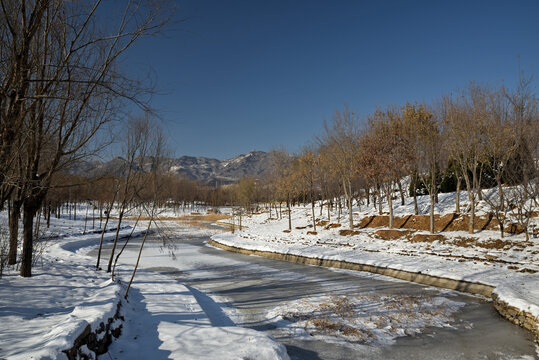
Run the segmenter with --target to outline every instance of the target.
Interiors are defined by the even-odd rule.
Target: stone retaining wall
[[[69,360],[92,360],[97,359],[99,355],[105,354],[108,350],[108,348],[112,342],[112,337],[117,338],[121,335],[122,324],[117,324],[119,320],[124,321],[123,315],[120,315],[121,301],[118,301],[116,311],[113,317],[106,320],[106,323],[101,321],[99,328],[92,332],[90,325],[87,325],[83,332],[78,336],[71,348],[63,351]]]
[[[493,305],[498,312],[511,322],[524,328],[531,332],[535,335],[535,342],[539,344],[539,338],[538,319],[534,318],[530,313],[523,311],[515,307],[508,304],[500,299],[497,294],[493,294],[492,298],[493,300]]]
[[[535,341],[539,343],[539,321],[530,314],[514,307],[510,306],[501,300],[493,293],[494,287],[489,285],[461,280],[457,280],[407,271],[350,262],[346,261],[322,259],[291,254],[286,254],[269,251],[251,250],[223,244],[211,239],[208,244],[228,251],[250,255],[256,255],[272,259],[288,261],[298,263],[351,270],[364,271],[379,274],[413,282],[475,294],[481,295],[492,298],[495,309],[503,316],[510,321],[532,332],[535,336]]]

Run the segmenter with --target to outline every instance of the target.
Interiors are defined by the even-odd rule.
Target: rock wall
[[[124,319],[120,312],[122,303],[121,300],[117,304],[116,312],[113,317],[106,320],[106,322],[101,322],[98,328],[94,331],[91,330],[91,326],[87,325],[83,332],[78,336],[71,348],[63,351],[69,360],[91,360],[98,359],[98,355],[101,355],[107,352],[109,347],[112,342],[112,338],[118,338],[121,334],[122,325],[121,323]]]
[[[535,337],[535,342],[539,344],[539,321],[532,314],[528,313],[508,304],[500,299],[497,294],[493,294],[492,297],[493,301],[493,305],[498,312],[504,317],[513,323],[522,327],[533,333]]]

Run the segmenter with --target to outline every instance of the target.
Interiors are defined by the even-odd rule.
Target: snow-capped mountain
[[[214,185],[219,185],[230,184],[236,182],[243,176],[251,176],[257,178],[263,177],[269,169],[270,165],[270,153],[259,151],[252,151],[246,154],[242,154],[230,159],[224,160],[202,157],[183,156],[178,158],[169,158],[165,160],[163,166],[165,171],[173,174],[182,175],[191,180],[196,180],[202,183]],[[107,162],[91,161],[80,163],[73,167],[70,172],[72,174],[87,176],[96,176],[106,174],[120,175],[124,174],[127,168],[126,162],[122,157],[117,157]],[[149,161],[147,166],[143,165],[142,170],[147,171],[149,167]]]

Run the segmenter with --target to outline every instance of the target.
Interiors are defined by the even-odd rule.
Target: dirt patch
[[[339,231],[339,234],[342,236],[357,235],[361,234],[359,233],[361,232],[348,229],[343,229]]]
[[[308,230],[307,235],[317,235],[317,232],[315,231],[309,231]]]
[[[451,242],[451,244],[460,247],[467,247],[465,248],[474,247],[478,247],[486,249],[494,249],[498,250],[503,249],[509,249],[515,247],[521,248],[525,248],[528,244],[525,242],[514,242],[506,240],[496,239],[490,239],[483,242],[479,242],[476,238],[472,237],[455,237]]]
[[[424,242],[431,243],[435,241],[444,242],[448,239],[444,236],[439,234],[416,234],[409,240],[412,242]]]
[[[375,232],[372,236],[380,239],[387,240],[395,240],[403,238],[410,239],[414,231],[406,230],[401,230],[390,229],[386,230],[379,230]]]
[[[444,215],[434,214],[434,232],[468,231],[470,216],[466,214],[461,214],[452,213]],[[394,216],[394,228],[415,230],[420,231],[430,231],[430,215],[408,215],[406,216]],[[356,226],[360,228],[376,228],[389,226],[389,216],[385,215],[373,215],[362,218]],[[491,230],[495,231],[499,230],[499,226],[495,218],[491,215],[485,215],[483,216],[476,216],[474,226],[475,231],[487,230]],[[524,230],[519,224],[510,224],[505,226],[505,232],[513,234],[521,234]]]
[[[527,268],[523,268],[519,270],[516,272],[523,273],[528,273],[533,274],[538,273],[536,272],[538,271]]]
[[[339,223],[332,223],[326,226],[325,227],[326,230],[336,228],[341,227],[341,224]]]
[[[282,231],[285,233],[289,233],[292,231],[288,229],[287,229]]]

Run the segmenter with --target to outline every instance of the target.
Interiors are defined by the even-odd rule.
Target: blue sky
[[[539,75],[539,0],[489,1],[337,1],[177,0],[176,24],[163,36],[145,40],[132,49],[128,60],[130,68],[153,68],[160,94],[153,98],[152,105],[161,115],[174,155],[205,156],[224,159],[255,149],[266,151],[281,145],[294,152],[321,132],[324,118],[330,120],[334,111],[346,103],[362,115],[370,114],[375,107],[414,101],[429,101],[466,85],[471,80],[493,84],[515,84],[519,55],[522,69]]]

